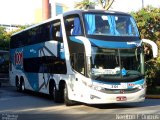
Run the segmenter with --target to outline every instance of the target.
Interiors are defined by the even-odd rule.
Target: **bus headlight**
[[[83,81],[84,85],[87,86],[92,89],[99,91],[103,90],[104,88],[100,86],[94,85],[91,83],[89,83],[85,81]]]
[[[143,84],[135,85],[134,88],[143,89],[145,89],[147,87],[146,83]]]
[[[94,84],[91,88],[95,90],[100,91],[104,89],[105,88],[98,86],[94,86]]]
[[[138,85],[137,88],[139,89],[143,89],[143,85]]]

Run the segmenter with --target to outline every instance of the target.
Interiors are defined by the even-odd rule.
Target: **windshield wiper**
[[[99,79],[102,79],[104,75],[97,75],[99,76],[94,77],[96,76],[92,77],[96,80]]]
[[[126,76],[133,75],[137,75],[139,77],[145,76],[136,71],[132,70],[128,70],[126,73]]]

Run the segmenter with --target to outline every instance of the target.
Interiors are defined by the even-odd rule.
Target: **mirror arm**
[[[154,58],[158,57],[158,47],[156,43],[148,39],[142,39],[142,42],[149,44],[152,48],[153,55],[153,59]]]

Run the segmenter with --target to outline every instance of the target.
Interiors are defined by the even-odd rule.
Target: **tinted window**
[[[30,29],[22,32],[11,37],[10,46],[10,48],[17,48],[22,47],[28,45],[36,44],[41,42],[45,42],[50,40],[54,40],[62,42],[62,39],[58,38],[56,35],[57,32],[61,33],[60,32],[60,20],[56,20],[54,21],[40,25]]]
[[[40,73],[49,73],[62,74],[66,74],[67,69],[66,68],[66,64],[64,59],[60,59],[52,56],[44,56],[46,57],[42,57],[32,58],[24,59],[23,66],[24,66],[24,70],[25,72]]]

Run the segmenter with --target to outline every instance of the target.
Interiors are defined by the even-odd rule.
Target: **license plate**
[[[126,101],[127,99],[127,97],[125,96],[120,96],[116,97],[116,100],[119,101]]]
[[[122,84],[118,85],[111,85],[111,89],[127,89],[127,84],[120,83]]]
[[[112,89],[127,89],[127,84],[126,83],[122,83],[119,85],[115,85],[103,84],[104,89],[105,88]]]

